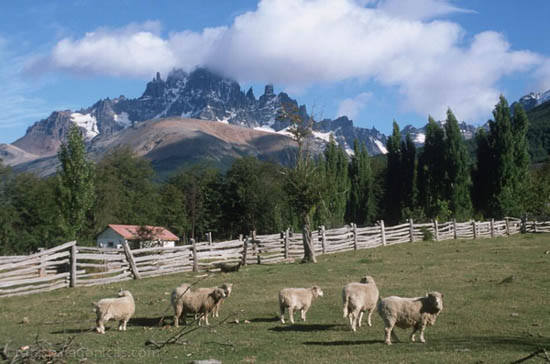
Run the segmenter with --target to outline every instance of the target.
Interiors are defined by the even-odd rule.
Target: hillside
[[[146,121],[107,136],[99,136],[90,143],[88,150],[88,155],[92,160],[97,161],[110,151],[118,147],[129,146],[137,155],[150,160],[157,173],[162,177],[184,166],[198,162],[208,162],[216,166],[224,168],[230,165],[232,160],[244,156],[253,156],[263,160],[288,161],[290,152],[294,147],[294,142],[288,137],[284,135],[256,130],[248,128],[202,120],[182,118],[167,118]],[[48,157],[22,163],[13,168],[17,171],[30,171],[42,176],[54,174],[59,164],[57,157],[53,156]]]
[[[549,263],[547,235],[526,234],[494,239],[429,242],[419,242],[320,256],[318,264],[284,264],[243,267],[238,273],[212,274],[205,278],[191,273],[179,274],[87,288],[61,289],[50,293],[2,299],[0,345],[8,344],[9,350],[32,344],[38,339],[53,343],[60,343],[74,336],[72,349],[82,348],[68,362],[88,358],[88,362],[150,362],[177,363],[212,358],[228,363],[287,363],[291,362],[340,363],[508,363],[522,358],[550,343],[550,323],[547,294],[550,281],[545,268]],[[427,328],[425,334],[426,344],[408,342],[409,330],[395,329],[402,342],[389,346],[383,345],[383,322],[376,313],[372,318],[372,328],[365,325],[352,333],[342,315],[341,289],[347,282],[356,281],[367,273],[373,276],[382,296],[397,295],[413,297],[435,290],[444,293],[444,308],[435,325]],[[195,283],[201,287],[210,287],[226,282],[233,282],[233,292],[220,308],[220,318],[210,320],[211,328],[179,327],[189,333],[182,337],[179,344],[168,345],[159,351],[145,345],[146,341],[163,342],[180,331],[171,326],[170,291],[182,282]],[[105,336],[93,332],[95,318],[90,302],[115,295],[121,287],[132,292],[136,301],[136,311],[125,332],[116,332],[116,322],[109,321]],[[295,325],[280,324],[277,319],[277,292],[284,287],[309,287],[314,284],[320,285],[325,294],[313,302],[305,323],[298,320]],[[512,275],[516,278],[508,283],[500,283]],[[158,326],[162,318],[166,318],[166,326]]]

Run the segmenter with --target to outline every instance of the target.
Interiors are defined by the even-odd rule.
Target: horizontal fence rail
[[[131,250],[126,242],[122,248],[102,248],[78,246],[73,241],[30,255],[0,256],[0,297],[5,297],[52,291],[58,288],[101,285],[135,279],[185,272],[217,271],[224,268],[253,264],[273,264],[292,261],[304,257],[303,235],[287,230],[277,234],[257,235],[253,232],[247,237],[240,236],[235,240],[211,243],[211,236],[209,242],[173,247],[151,247]],[[550,222],[524,221],[514,218],[501,220],[459,222],[453,221],[416,224],[411,220],[403,224],[385,227],[384,221],[379,221],[375,226],[359,227],[353,224],[327,231],[323,225],[311,233],[314,251],[319,255],[427,240],[441,241],[452,239],[478,239],[512,235],[522,232],[537,233],[550,231]]]

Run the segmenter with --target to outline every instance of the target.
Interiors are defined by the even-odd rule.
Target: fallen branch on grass
[[[515,364],[523,362],[528,360],[534,357],[536,357],[544,359],[545,361],[550,363],[550,357],[547,351],[543,348],[541,348],[527,356],[511,363],[511,364]],[[541,355],[538,354],[544,354],[544,357]]]
[[[34,343],[29,345],[25,345],[15,350],[11,355],[9,347],[9,343],[6,343],[1,354],[3,360],[10,363],[33,363],[37,362],[52,363],[65,363],[69,358],[69,352],[76,352],[72,347],[76,336],[72,336],[62,343],[52,344],[45,340],[41,340],[37,337]]]

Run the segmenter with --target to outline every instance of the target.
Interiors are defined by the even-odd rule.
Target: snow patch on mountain
[[[277,132],[272,128],[268,126],[262,126],[258,127],[255,127],[252,129],[266,132],[275,133]]]
[[[84,136],[85,140],[90,140],[99,134],[99,131],[97,123],[96,117],[90,114],[91,113],[85,114],[80,114],[82,113],[73,112],[70,117],[72,122],[85,131]]]
[[[122,112],[119,114],[114,114],[114,121],[126,128],[132,125],[132,120],[129,119],[129,116],[127,112]]]
[[[383,143],[379,140],[374,140],[375,145],[376,145],[382,154],[387,154],[388,152],[386,148]]]
[[[330,137],[332,133],[333,132],[328,132],[324,133],[315,131],[313,131],[313,136],[317,138],[323,140],[328,143],[329,141],[330,143]]]
[[[418,133],[420,134],[417,134],[413,141],[414,143],[418,143],[423,144],[425,142],[426,136],[426,135],[422,133]]]

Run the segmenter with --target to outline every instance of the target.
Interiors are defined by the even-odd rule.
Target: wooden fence
[[[31,255],[0,257],[0,297],[5,297],[50,291],[65,287],[90,286],[183,272],[216,270],[219,263],[272,264],[303,258],[302,234],[287,230],[278,234],[256,236],[253,231],[249,237],[215,243],[207,242],[175,247],[156,247],[131,250],[127,243],[120,249],[77,246],[74,241]],[[388,227],[381,221],[375,226],[357,227],[354,223],[341,228],[326,230],[322,227],[312,233],[315,251],[318,255],[412,242],[427,239],[438,241],[453,239],[477,239],[511,235],[523,232],[550,232],[550,222],[522,221],[513,217],[498,221],[474,221],[459,223],[452,221],[444,223],[437,222],[416,224],[411,220],[404,224]]]

